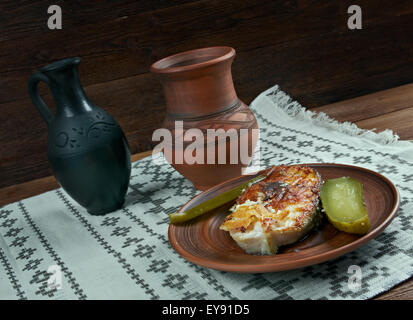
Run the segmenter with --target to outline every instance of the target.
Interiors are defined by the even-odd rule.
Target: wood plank
[[[381,294],[374,298],[374,300],[413,300],[413,279],[411,278],[393,288],[387,292]]]
[[[0,39],[4,45],[0,53],[0,84],[3,89],[0,93],[0,103],[14,100],[26,94],[25,89],[27,79],[31,73],[45,64],[69,56],[79,55],[84,58],[82,75],[84,86],[148,72],[149,64],[162,56],[196,47],[221,44],[234,46],[238,51],[243,52],[266,46],[272,46],[307,38],[313,38],[313,47],[318,47],[317,36],[335,32],[338,38],[349,33],[345,22],[349,0],[341,2],[308,0],[299,2],[262,0],[253,2],[199,0],[167,4],[163,1],[155,8],[150,9],[143,1],[132,2],[123,0],[116,5],[93,1],[90,5],[77,2],[67,2],[61,3],[65,18],[65,27],[58,31],[49,31],[45,24],[47,3],[44,1],[15,9],[9,19],[0,20],[0,28],[11,28],[10,32],[4,33]],[[398,0],[385,10],[373,0],[363,2],[363,9],[369,13],[364,18],[364,26],[367,31],[353,32],[354,41],[362,42],[366,33],[381,43],[378,52],[391,50],[395,47],[373,33],[375,29],[391,23],[392,28],[387,28],[387,33],[392,33],[392,41],[408,49],[411,41],[406,33],[409,28],[400,29],[394,28],[408,18],[413,9],[413,4],[406,0]],[[342,41],[341,48],[350,48],[354,43]],[[400,50],[398,56],[405,58],[404,50]],[[372,64],[374,60],[365,59],[365,64]],[[98,8],[100,14],[96,16],[94,6]],[[19,55],[15,55],[16,47],[20,49]],[[398,63],[394,59],[386,63]]]
[[[403,86],[381,91],[367,95],[315,108],[312,110],[319,112],[324,112],[339,121],[349,121],[354,122],[382,115],[391,112],[402,110],[408,108],[413,107],[413,84],[409,84]]]
[[[391,129],[399,135],[401,139],[406,140],[413,140],[413,107],[405,109],[396,111],[370,118],[366,119],[356,122],[359,127],[367,129],[377,129],[378,132],[382,131],[386,129]]]

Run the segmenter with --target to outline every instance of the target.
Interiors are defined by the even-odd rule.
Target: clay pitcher
[[[258,128],[256,118],[245,103],[238,98],[234,88],[231,71],[231,65],[235,55],[235,50],[230,47],[211,47],[183,52],[167,57],[156,62],[151,67],[151,72],[155,74],[163,86],[166,101],[167,113],[163,125],[167,129],[172,133],[172,141],[163,143],[163,150],[165,157],[174,168],[193,183],[197,189],[204,190],[231,178],[242,175],[242,171],[249,163],[257,141],[257,134]],[[189,152],[192,156],[192,160],[185,157]],[[207,135],[215,131],[215,138]],[[245,156],[245,149],[248,153],[248,157]]]
[[[104,214],[120,208],[123,204],[128,187],[131,169],[130,154],[128,144],[123,132],[117,123],[109,114],[88,100],[79,81],[77,67],[80,62],[80,58],[69,58],[45,66],[39,72],[32,75],[28,84],[28,90],[32,101],[48,125],[47,153],[49,161],[58,182],[69,195],[92,214],[97,215]],[[52,113],[39,94],[37,88],[39,81],[45,82],[51,90],[56,106],[56,115]]]

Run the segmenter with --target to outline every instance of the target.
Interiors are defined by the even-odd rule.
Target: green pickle
[[[180,212],[174,213],[169,215],[170,221],[173,224],[185,222],[193,219],[218,207],[224,204],[234,200],[242,193],[244,189],[257,182],[260,181],[266,177],[265,175],[260,175],[234,188],[222,193],[217,196],[206,201],[184,212]]]
[[[330,222],[338,229],[345,232],[357,234],[366,234],[370,227],[370,223],[364,203],[363,186],[358,180],[350,177],[343,177],[327,180],[323,185],[321,191],[321,199],[323,208]]]

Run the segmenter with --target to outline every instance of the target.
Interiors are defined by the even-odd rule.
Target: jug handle
[[[40,113],[48,125],[50,125],[54,117],[50,109],[46,104],[40,95],[38,91],[38,82],[42,81],[49,85],[49,79],[42,73],[39,72],[32,75],[29,80],[28,85],[28,89],[29,95],[33,103]]]

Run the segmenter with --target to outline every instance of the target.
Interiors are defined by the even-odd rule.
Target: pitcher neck
[[[72,61],[72,65],[69,61],[68,65],[64,65],[60,68],[45,69],[41,70],[48,78],[50,87],[56,106],[56,116],[63,116],[70,117],[87,112],[92,111],[92,106],[85,93],[79,80],[76,61]]]
[[[237,104],[238,100],[234,87],[231,71],[231,66],[235,53],[235,49],[228,47],[211,47],[209,48],[197,49],[177,54],[160,60],[151,66],[151,70],[158,78],[162,84],[165,96],[167,107],[167,115],[171,117],[180,118],[192,118],[221,112]]]
[[[238,100],[233,83],[230,67],[230,63],[226,62],[219,65],[212,66],[201,70],[194,70],[178,76],[173,76],[169,78],[161,80],[164,90],[167,106],[168,115],[180,118],[193,117],[197,117],[223,111],[236,104]]]

